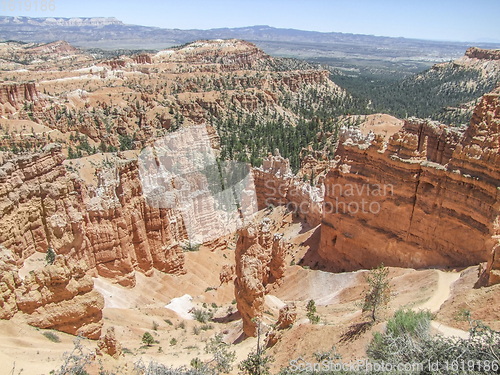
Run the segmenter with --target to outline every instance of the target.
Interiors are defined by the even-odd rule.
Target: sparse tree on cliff
[[[365,292],[364,303],[362,309],[363,312],[370,311],[373,322],[376,322],[376,312],[383,306],[387,305],[390,299],[389,269],[383,265],[383,263],[376,268],[371,270],[365,278],[370,288]]]
[[[148,332],[143,333],[142,342],[148,346],[148,347],[154,344],[154,339],[150,333]]]
[[[47,250],[46,254],[45,259],[47,263],[47,265],[51,265],[54,263],[56,256],[56,254],[54,250],[50,247],[48,247]]]
[[[213,355],[213,359],[206,364],[213,368],[215,374],[225,373],[229,373],[232,369],[232,365],[235,359],[235,353],[233,350],[232,352],[228,350],[229,344],[227,344],[223,341],[222,334],[216,334],[207,344],[205,348],[205,352]]]
[[[238,366],[240,373],[246,375],[270,375],[270,366],[274,359],[272,356],[266,354],[265,349],[263,350],[261,346],[260,339],[260,335],[261,331],[260,326],[261,320],[256,317],[251,320],[257,323],[257,330],[258,334],[257,339],[257,347],[255,352],[250,352],[245,360],[242,361]]]

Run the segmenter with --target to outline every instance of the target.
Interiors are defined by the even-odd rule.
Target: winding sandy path
[[[421,305],[417,307],[418,310],[422,310],[427,309],[434,313],[438,311],[443,303],[448,299],[451,293],[451,285],[460,278],[460,273],[456,272],[444,272],[439,270],[435,270],[437,271],[439,276],[437,289],[432,297],[427,301]]]
[[[424,303],[414,308],[415,311],[425,310],[429,310],[434,313],[438,311],[443,303],[450,297],[451,291],[451,285],[460,278],[460,272],[445,272],[437,270],[439,276],[437,289],[432,297]],[[454,336],[466,339],[468,338],[469,334],[468,332],[445,325],[437,321],[433,320],[430,325],[444,336],[449,337]]]

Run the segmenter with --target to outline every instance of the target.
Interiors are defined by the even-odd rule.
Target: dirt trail
[[[460,278],[460,272],[445,272],[438,270],[435,271],[439,274],[437,289],[431,298],[424,303],[414,308],[417,311],[427,309],[434,313],[438,311],[443,303],[450,297],[451,291],[451,285]],[[443,335],[448,337],[453,336],[464,338],[468,338],[468,332],[445,325],[434,320],[431,325],[434,329]]]
[[[460,278],[460,273],[456,272],[445,272],[437,270],[439,278],[438,281],[437,289],[432,297],[427,301],[421,305],[417,307],[419,311],[420,310],[427,309],[434,313],[438,311],[443,303],[449,298],[451,291],[451,285]]]

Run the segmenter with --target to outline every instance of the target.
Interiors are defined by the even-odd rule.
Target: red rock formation
[[[443,165],[448,163],[452,156],[456,146],[460,141],[463,134],[458,130],[437,122],[415,118],[404,120],[404,128],[407,133],[418,135],[418,151],[421,152],[426,148],[426,156],[429,161],[435,162]]]
[[[134,62],[135,62],[138,64],[152,64],[151,56],[147,54],[140,54],[133,57]]]
[[[74,54],[78,52],[78,50],[67,42],[62,40],[55,42],[44,44],[34,47],[28,48],[25,52],[36,55],[47,55],[47,54],[60,56],[63,55]]]
[[[482,59],[493,60],[500,60],[500,50],[484,49],[483,49],[476,47],[471,47],[466,51],[465,55],[470,58]]]
[[[250,112],[251,112],[255,111],[258,107],[259,103],[259,98],[251,94],[247,93],[234,93],[231,98],[231,102]]]
[[[235,265],[223,265],[222,269],[219,275],[220,282],[221,284],[220,285],[227,283],[228,283],[233,280],[236,276],[235,269]]]
[[[283,335],[281,331],[290,327],[295,321],[297,316],[296,307],[294,303],[290,303],[292,304],[286,305],[279,310],[279,315],[278,320],[274,329],[270,331],[267,337],[266,343],[266,347],[269,348],[273,346],[282,339]]]
[[[295,321],[297,316],[296,307],[294,303],[293,303],[286,305],[279,310],[279,315],[276,327],[277,330],[285,329],[291,326]]]
[[[457,145],[458,133],[433,124],[406,121],[404,129],[392,136],[386,146],[378,136],[369,144],[348,139],[339,146],[337,164],[328,174],[325,180],[326,193],[319,254],[338,271],[349,271],[364,268],[371,268],[381,264],[404,267],[452,267],[473,265],[487,260],[495,240],[499,202],[498,189],[500,160],[497,162],[498,140],[498,95],[485,95],[476,109],[470,128]]]
[[[490,218],[494,226],[495,234],[487,239],[490,245],[488,257],[488,263],[476,286],[489,286],[500,283],[500,244],[498,235],[500,231],[498,220],[498,202],[500,174],[500,86],[494,92],[484,95],[481,101],[475,108],[470,125],[465,134],[463,142],[457,148],[450,163],[450,168],[460,170],[462,174],[481,182],[481,191],[474,193],[478,197],[482,196],[485,200],[484,205],[494,205]]]
[[[124,60],[115,59],[113,60],[103,61],[103,64],[105,64],[111,67],[112,70],[115,70],[120,68],[124,68],[126,65],[126,61]]]
[[[306,219],[310,225],[315,226],[321,222],[324,190],[323,185],[313,186],[308,182],[304,182],[301,178],[294,177],[291,171],[288,160],[280,156],[278,150],[275,151],[276,156],[269,155],[263,162],[262,167],[253,169],[253,174],[257,199],[258,208],[263,209],[271,205],[275,206],[284,205],[291,211],[297,212],[299,216]]]
[[[122,347],[116,338],[115,333],[114,327],[109,327],[106,334],[102,337],[98,341],[96,353],[99,355],[107,354],[117,360],[122,354]]]
[[[85,275],[86,265],[78,264],[72,267],[68,266],[63,256],[57,255],[53,265],[48,265],[29,274],[22,281],[18,275],[18,268],[7,250],[3,250],[0,261],[0,269],[4,270],[2,281],[3,304],[0,308],[0,316],[4,319],[9,319],[18,311],[23,313],[29,325],[41,328],[49,328],[76,335],[82,335],[91,339],[99,338],[102,326],[102,310],[104,306],[104,299],[98,292],[93,289],[93,281],[90,275]]]
[[[4,248],[0,249],[0,250],[0,270],[1,274],[0,285],[0,319],[10,319],[18,311],[15,292],[18,287],[23,283],[18,274],[18,269],[12,253]]]
[[[4,104],[8,103],[15,108],[19,108],[24,105],[25,101],[32,102],[38,100],[38,93],[34,82],[24,83],[20,84],[16,83],[8,83],[4,82],[0,84],[0,104]]]
[[[235,40],[226,40],[222,41],[216,40],[211,41],[200,41],[192,43],[186,48],[180,50],[185,56],[186,61],[193,63],[214,63],[223,65],[227,68],[236,70],[238,69],[249,68],[263,61],[271,59],[271,57],[258,48],[253,44],[245,41]],[[192,52],[188,47],[199,47]],[[234,48],[237,44],[238,48]]]
[[[243,329],[246,335],[251,336],[257,336],[257,323],[252,321],[253,318],[262,316],[264,303],[264,296],[272,283],[280,282],[286,266],[284,262],[285,254],[285,247],[281,236],[275,235],[273,239],[265,220],[258,229],[254,224],[239,231],[239,238],[237,243],[235,256],[236,260],[236,264],[235,295],[237,303],[237,307],[242,317],[243,325]]]
[[[114,278],[122,285],[135,285],[134,269],[150,275],[154,268],[171,273],[183,273],[184,257],[179,243],[187,240],[187,236],[181,215],[178,211],[150,207],[143,198],[138,173],[137,161],[121,161],[116,169],[100,171],[98,188],[87,187],[74,176],[69,176],[62,164],[61,146],[49,145],[40,153],[19,157],[6,161],[0,167],[0,244],[13,251],[18,265],[36,251],[45,252],[50,245],[59,254],[67,254],[70,264],[84,258],[88,267],[103,276]]]
[[[328,71],[299,71],[295,72],[289,72],[281,77],[282,83],[287,86],[288,86],[291,91],[296,92],[300,89],[302,85],[310,85],[319,84],[323,83],[328,80],[329,75]]]

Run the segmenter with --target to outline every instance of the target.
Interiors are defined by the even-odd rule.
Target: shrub
[[[46,338],[55,343],[57,343],[61,342],[60,338],[54,333],[49,331],[47,331],[42,333]]]
[[[170,341],[170,344],[171,346],[175,346],[177,344],[177,340],[176,338],[172,338]]]
[[[307,316],[311,323],[314,324],[318,324],[320,321],[320,317],[317,315],[315,315],[316,311],[317,311],[315,302],[314,300],[310,300],[307,305],[306,308],[308,312],[307,311]]]
[[[142,337],[142,342],[148,346],[148,347],[154,344],[154,339],[150,333],[149,332],[145,332]]]
[[[306,307],[307,311],[312,313],[316,313],[317,311],[315,303],[315,301],[311,299],[308,303]]]
[[[265,354],[265,350],[260,352],[255,351],[249,353],[246,359],[241,362],[238,367],[242,374],[253,375],[259,374],[260,375],[270,375],[270,367],[272,362],[274,362],[274,358],[270,356]]]
[[[235,352],[228,351],[229,345],[224,342],[221,334],[217,334],[208,342],[205,348],[205,352],[213,355],[213,359],[214,360],[210,361],[213,371],[218,374],[221,373],[229,373],[232,369],[232,364],[235,359]]]
[[[318,324],[320,321],[320,317],[317,315],[311,314],[313,313],[308,313],[307,316],[311,323],[314,324]]]
[[[190,366],[193,367],[195,369],[199,370],[203,367],[203,363],[198,357],[191,359]]]
[[[427,332],[430,327],[430,321],[435,317],[431,312],[427,310],[416,312],[409,309],[407,310],[397,310],[394,317],[389,320],[386,327],[387,333],[396,336],[400,336],[406,333],[415,336],[419,336],[420,333]]]
[[[341,358],[340,353],[339,355],[336,351],[336,347],[334,345],[330,351],[322,351],[314,352],[313,355],[317,362],[321,362],[325,360],[329,361],[334,360],[340,360]]]
[[[500,357],[500,332],[495,331],[478,321],[469,321],[471,326],[468,339],[452,337],[430,336],[430,321],[433,315],[428,312],[422,312],[416,313],[410,310],[396,312],[394,317],[388,322],[386,331],[382,333],[375,333],[367,348],[367,353],[372,360],[387,363],[413,363],[422,365],[425,371],[408,372],[414,374],[427,373],[425,370],[428,363],[452,364],[459,363],[458,371],[448,372],[438,372],[438,374],[487,374],[498,373],[498,369],[493,369],[491,364],[497,364]],[[483,366],[478,369],[478,363],[490,364],[489,370]],[[465,368],[461,369],[463,363]]]
[[[459,311],[454,314],[453,318],[458,321],[465,321],[469,320],[471,314],[470,310],[469,310],[462,308]]]
[[[170,325],[171,327],[173,324],[170,319],[164,319],[164,322]]]
[[[212,324],[211,324],[205,324],[201,326],[200,329],[204,331],[210,330],[215,328],[214,327]]]
[[[200,247],[201,247],[201,243],[198,244],[194,244],[190,243],[182,247],[183,251],[186,252],[195,252],[199,251]]]
[[[194,326],[193,329],[193,334],[198,335],[199,335],[201,330],[200,329],[198,326]]]
[[[213,314],[204,310],[198,309],[194,309],[192,313],[195,320],[196,320],[201,323],[206,323],[212,319],[213,315]]]
[[[45,260],[47,263],[47,265],[51,265],[54,263],[56,256],[56,254],[54,250],[50,247],[48,247],[47,250],[45,258]]]
[[[133,355],[134,353],[129,349],[125,347],[123,349],[122,347],[122,352],[125,354],[129,354]]]
[[[74,349],[70,352],[65,352],[63,355],[63,361],[64,361],[59,370],[52,371],[49,373],[56,375],[90,375],[85,369],[95,358],[95,354],[87,350],[83,347],[81,343],[82,337],[77,337],[74,341]]]

